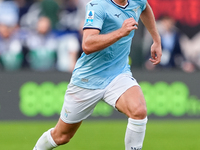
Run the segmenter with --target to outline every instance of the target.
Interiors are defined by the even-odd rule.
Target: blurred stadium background
[[[85,4],[90,0],[16,0],[12,1],[4,0],[0,0],[0,149],[5,150],[23,150],[32,149],[36,141],[44,131],[54,126],[58,119],[64,96],[75,62],[82,52],[81,47],[81,28],[83,24]],[[186,150],[190,149],[199,150],[200,146],[199,130],[200,122],[200,43],[200,20],[199,16],[200,10],[200,0],[148,0],[154,12],[160,34],[162,38],[163,53],[163,57],[160,65],[155,67],[148,63],[150,47],[152,40],[141,22],[134,38],[130,55],[130,63],[133,75],[139,82],[144,93],[147,104],[149,121],[147,125],[147,130],[143,150]],[[127,118],[101,101],[96,107],[93,113],[82,125],[75,136],[69,144],[59,147],[58,150],[71,149],[69,150],[104,149],[115,149],[119,150],[124,149],[124,136],[127,122]]]

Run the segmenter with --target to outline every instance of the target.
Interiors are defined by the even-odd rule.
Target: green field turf
[[[171,121],[167,120],[163,121],[150,120],[147,126],[146,137],[144,143],[143,150],[200,150],[200,121],[191,120]],[[124,137],[126,125],[126,121],[122,120],[120,121],[85,121],[79,129],[77,133],[74,137],[69,144],[60,147],[55,150],[124,150]],[[32,150],[35,143],[42,133],[46,130],[54,126],[57,121],[48,121],[42,122],[40,121],[36,122],[0,122],[0,150]]]

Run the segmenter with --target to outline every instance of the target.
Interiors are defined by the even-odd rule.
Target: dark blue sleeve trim
[[[101,31],[101,29],[93,27],[84,27],[83,30],[86,29],[96,29],[100,31]]]

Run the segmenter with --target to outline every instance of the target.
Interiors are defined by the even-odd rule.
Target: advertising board
[[[0,120],[35,120],[58,119],[64,98],[65,92],[71,76],[71,74],[58,72],[48,72],[44,73],[36,72],[21,71],[16,73],[5,72],[0,74]],[[148,115],[149,117],[157,119],[174,118],[193,118],[200,119],[200,79],[199,81],[200,73],[187,74],[181,71],[154,71],[152,72],[137,70],[133,71],[133,75],[137,80],[143,90],[147,105]],[[97,105],[92,115],[89,119],[121,119],[126,117],[102,101],[97,104]]]

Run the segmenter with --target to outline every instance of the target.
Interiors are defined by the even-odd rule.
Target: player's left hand
[[[159,43],[154,42],[151,47],[151,57],[153,58],[148,59],[155,65],[159,64],[161,60],[162,52],[161,44]]]

